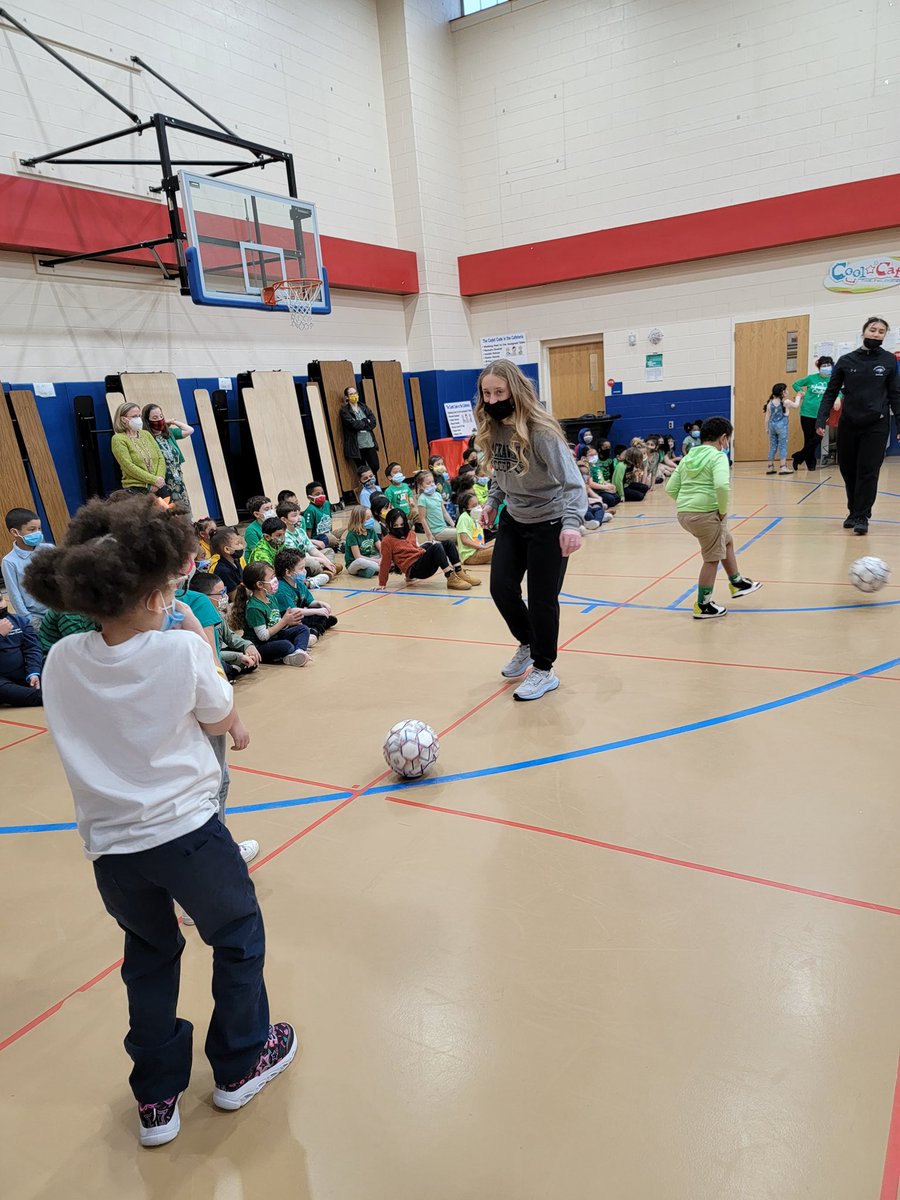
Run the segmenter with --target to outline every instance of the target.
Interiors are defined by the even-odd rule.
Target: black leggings
[[[358,472],[364,467],[371,469],[377,478],[379,467],[379,459],[377,447],[358,447],[357,453],[357,457],[352,460]]]
[[[822,439],[816,431],[818,421],[817,417],[801,415],[800,420],[804,438],[804,443],[801,449],[793,453],[792,458],[795,470],[800,462],[804,462],[808,469],[815,469],[816,463],[816,452]]]
[[[649,485],[637,482],[633,482],[625,485],[623,489],[624,497],[625,501],[643,501],[648,491],[650,490]]]
[[[884,419],[873,425],[860,427],[841,419],[838,428],[838,465],[845,484],[849,516],[869,520],[877,493],[880,469],[884,458],[887,434]]]
[[[451,542],[442,543],[434,542],[424,547],[423,555],[413,564],[406,576],[411,579],[428,579],[439,570],[446,572],[449,568],[458,566],[460,562],[459,555],[456,545]]]
[[[529,524],[516,522],[505,509],[501,517],[491,565],[490,595],[514,638],[522,645],[529,645],[536,669],[549,670],[556,659],[560,616],[559,597],[568,561],[562,554],[560,544],[561,520]],[[523,600],[521,583],[527,573],[528,603]]]

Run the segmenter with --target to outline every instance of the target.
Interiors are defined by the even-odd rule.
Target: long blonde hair
[[[365,523],[367,508],[361,505],[358,505],[351,508],[349,516],[348,530],[358,535],[362,535],[366,532]]]
[[[513,433],[510,445],[522,465],[523,475],[529,470],[533,436],[536,430],[542,430],[558,438],[566,445],[566,440],[559,424],[540,404],[532,381],[511,361],[499,358],[483,370],[478,378],[474,412],[476,424],[475,444],[481,463],[489,463],[491,459],[492,424],[496,424],[489,415],[489,407],[483,403],[482,382],[488,376],[496,376],[507,384],[514,407],[513,414],[502,423],[512,425]]]
[[[140,414],[140,406],[132,402],[123,401],[117,408],[112,422],[114,432],[119,433],[127,433],[124,418],[124,414],[131,409],[137,409]]]

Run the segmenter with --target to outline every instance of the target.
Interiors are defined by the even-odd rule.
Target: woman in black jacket
[[[889,329],[887,321],[878,316],[867,319],[863,327],[863,346],[838,358],[820,404],[816,431],[822,436],[829,414],[838,396],[842,393],[841,413],[838,428],[838,464],[846,487],[848,512],[844,527],[860,535],[866,535],[873,504],[877,494],[879,474],[890,432],[890,417],[892,411],[900,426],[900,378],[897,359],[881,345]]]
[[[374,415],[365,402],[361,401],[356,386],[351,386],[344,390],[344,400],[340,412],[343,429],[343,446],[345,457],[354,463],[357,473],[364,467],[370,468],[377,477],[379,466],[378,449],[373,433],[377,423]]]

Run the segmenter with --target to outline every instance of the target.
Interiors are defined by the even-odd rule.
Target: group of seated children
[[[619,445],[614,448],[607,438],[600,439],[599,445],[594,445],[594,439],[589,429],[579,430],[579,441],[575,450],[575,457],[585,481],[588,507],[584,526],[590,530],[614,515],[609,511],[622,501],[642,501],[655,485],[664,482],[677,467],[674,439],[666,435],[648,435],[645,439],[633,438],[629,446]]]

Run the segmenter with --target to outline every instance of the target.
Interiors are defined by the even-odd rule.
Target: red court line
[[[365,606],[383,598],[386,593],[379,593],[379,594],[366,600],[342,610],[337,614],[342,617],[344,614]]]
[[[887,1142],[880,1200],[896,1200],[900,1191],[900,1063],[899,1061],[894,1093],[892,1110]]]
[[[0,747],[0,751],[6,750],[27,741],[37,737],[48,731],[45,729],[38,729],[37,731],[20,738]]]
[[[540,834],[599,848],[633,857],[763,886],[877,912],[900,916],[900,908],[826,892],[686,860],[676,858],[532,824],[390,796],[385,796],[389,802]]]
[[[32,724],[4,719],[0,719],[0,724],[10,725],[17,727],[37,730],[46,731],[46,727],[44,727]]]
[[[353,793],[276,848],[250,868],[251,873],[257,871],[315,829],[347,807],[366,792],[392,774],[389,768],[360,788],[354,789]],[[78,994],[86,992],[120,966],[123,959],[119,959],[56,1003],[0,1042],[0,1052],[56,1014],[68,1000]],[[442,738],[511,687],[511,683],[504,686],[468,711],[438,735]]]
[[[358,635],[430,641],[481,646],[493,646],[508,649],[516,645],[512,642],[499,642],[460,638],[451,638],[428,635],[414,635],[400,633],[336,628],[332,632]]]
[[[560,645],[559,649],[564,650],[581,636],[618,611],[624,606],[632,603],[641,596],[661,582],[667,579],[698,555],[700,551],[695,551],[670,570],[648,584],[626,600],[618,603],[617,606],[609,609]],[[769,505],[763,504],[760,508],[734,525],[729,527],[732,532],[760,514]]]
[[[275,773],[233,764],[229,762],[230,771],[238,771],[278,780],[310,785],[336,791],[347,791],[351,790],[341,785]]]

